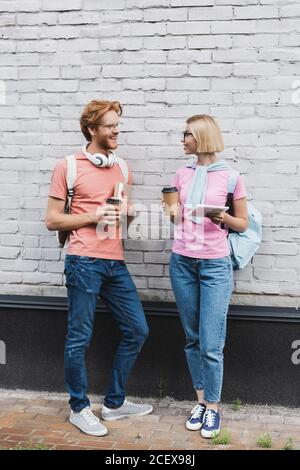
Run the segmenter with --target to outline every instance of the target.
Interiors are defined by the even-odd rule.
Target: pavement
[[[195,403],[187,401],[176,401],[172,398],[154,399],[141,399],[137,397],[126,397],[130,400],[138,402],[146,401],[154,406],[154,412],[148,416],[131,418],[105,423],[108,429],[108,435],[101,437],[94,437],[86,435],[69,423],[68,395],[42,392],[31,392],[19,390],[0,390],[0,449],[73,450],[173,450],[227,449],[234,450],[251,450],[262,449],[257,443],[259,439],[262,446],[271,446],[270,449],[300,450],[300,409],[270,406],[248,405],[242,403],[222,404],[221,408],[222,424],[221,438],[214,441],[203,439],[198,431],[189,431],[185,429],[185,420]],[[102,397],[90,395],[92,410],[100,417]]]

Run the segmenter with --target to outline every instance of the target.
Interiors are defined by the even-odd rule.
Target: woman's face
[[[186,125],[186,128],[183,134],[183,137],[181,141],[183,143],[184,153],[187,155],[191,154],[195,154],[197,150],[197,142],[193,135],[189,126],[190,125]]]

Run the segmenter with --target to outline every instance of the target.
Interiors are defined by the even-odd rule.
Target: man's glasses
[[[105,125],[103,124],[99,124],[99,126],[104,127],[110,130],[118,128],[121,124],[122,123],[118,123],[116,124],[109,124]]]
[[[186,137],[194,135],[192,133],[188,131],[184,131],[183,134],[183,140],[187,139],[186,138]]]

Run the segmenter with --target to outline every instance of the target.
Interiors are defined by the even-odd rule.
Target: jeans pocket
[[[182,255],[172,252],[170,256],[169,262],[172,263],[170,262],[174,263],[178,263],[180,261],[184,261],[184,257]]]

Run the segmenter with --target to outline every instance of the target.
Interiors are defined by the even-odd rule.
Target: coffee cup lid
[[[120,204],[121,200],[120,202],[120,199],[114,198],[108,198],[106,201],[107,204],[112,204],[117,205],[115,204]]]
[[[178,191],[176,187],[166,187],[162,189],[162,192],[165,193],[169,193],[176,192]]]

